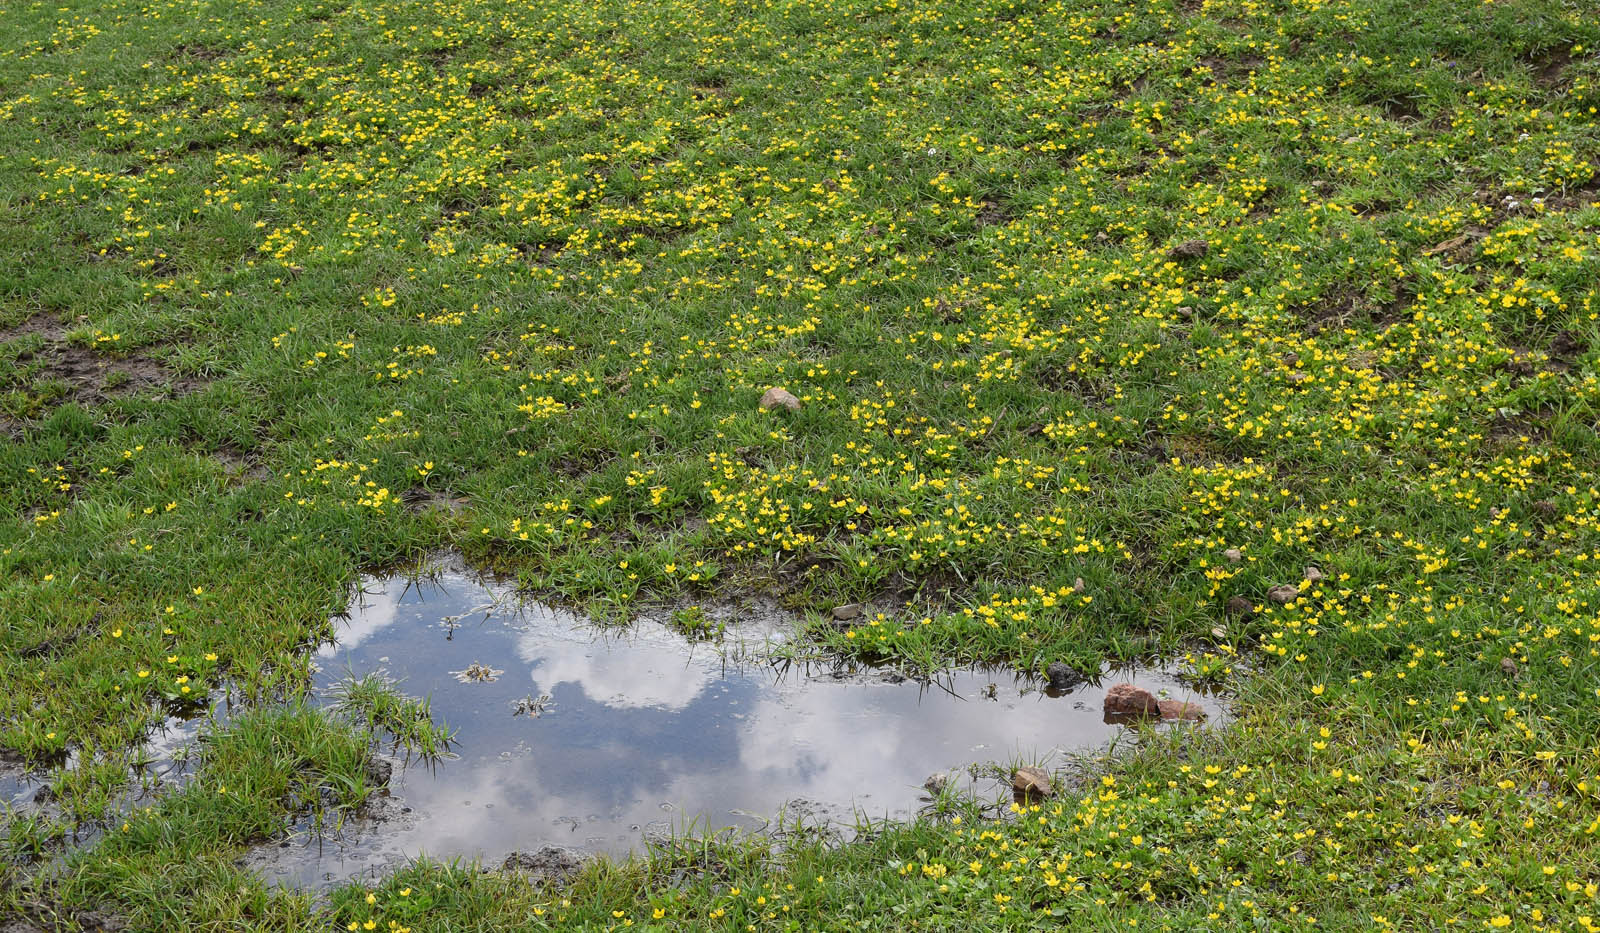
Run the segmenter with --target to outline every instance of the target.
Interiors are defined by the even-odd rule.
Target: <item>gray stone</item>
[[[1053,789],[1049,774],[1041,768],[1033,767],[1019,767],[1012,774],[1012,784],[1014,792],[1019,795],[1026,796],[1048,797],[1052,795]]]
[[[1070,665],[1059,661],[1050,663],[1046,669],[1046,676],[1049,688],[1060,691],[1070,691],[1083,683],[1085,679],[1082,674]]]
[[[790,411],[798,411],[802,408],[800,400],[785,389],[777,387],[772,387],[765,392],[760,401],[760,407],[764,409],[784,408]]]

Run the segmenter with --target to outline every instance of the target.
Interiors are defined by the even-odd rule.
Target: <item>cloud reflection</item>
[[[328,870],[344,876],[402,853],[501,859],[507,852],[556,843],[618,854],[639,846],[644,827],[693,823],[700,830],[755,824],[748,814],[774,816],[790,801],[805,801],[847,819],[855,808],[872,817],[908,815],[918,805],[921,785],[931,773],[978,762],[1044,758],[1055,748],[1093,746],[1121,730],[1101,722],[1098,695],[1056,698],[981,671],[954,671],[940,688],[776,673],[766,667],[725,667],[718,652],[689,644],[662,626],[643,622],[627,632],[600,634],[579,617],[533,604],[458,629],[446,640],[438,620],[494,602],[496,592],[459,573],[417,589],[394,579],[373,581],[341,632],[337,655],[358,675],[382,666],[402,680],[408,692],[430,694],[433,711],[458,730],[461,757],[430,770],[414,768],[396,776],[394,791],[415,817],[396,830],[370,833],[353,847],[281,850],[299,866],[289,874],[314,885]],[[458,684],[448,674],[474,661],[507,668],[506,676],[492,683]],[[530,692],[551,694],[554,703],[541,718],[513,717],[512,704]],[[1158,672],[1146,672],[1140,682],[1221,711]]]

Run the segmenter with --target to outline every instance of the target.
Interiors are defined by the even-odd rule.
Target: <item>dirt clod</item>
[[[501,867],[501,871],[521,873],[536,883],[559,884],[568,881],[582,869],[583,861],[581,857],[566,849],[554,846],[545,846],[532,853],[514,852],[507,856]]]
[[[382,788],[388,786],[393,770],[393,764],[385,758],[373,757],[366,763],[365,774],[367,782],[375,788]]]
[[[1207,240],[1197,238],[1184,241],[1173,247],[1168,253],[1168,258],[1174,260],[1184,260],[1200,258],[1206,255],[1209,249],[1209,244]]]

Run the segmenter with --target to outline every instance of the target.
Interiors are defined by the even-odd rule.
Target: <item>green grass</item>
[[[567,893],[431,864],[332,899],[336,920],[440,930],[565,923],[693,928],[1034,928],[1056,913],[1093,928],[1473,928],[1580,929],[1598,912],[1600,415],[1600,21],[1578,0],[1171,0],[496,3],[371,0],[69,1],[0,7],[0,649],[0,748],[52,773],[58,810],[8,817],[1,908],[86,927],[96,912],[149,929],[323,928],[307,899],[273,893],[232,864],[245,846],[313,810],[336,818],[359,804],[352,757],[383,731],[436,752],[445,728],[380,684],[352,690],[345,717],[303,710],[308,654],[358,573],[449,546],[606,619],[761,591],[805,612],[809,643],[830,654],[928,669],[980,660],[1030,669],[1174,653],[1239,696],[1239,721],[1218,735],[1145,747],[1058,801],[1005,821],[889,827],[854,845],[733,846],[690,870],[666,860],[594,867]],[[174,710],[198,710],[227,683],[254,711],[215,731],[198,779],[120,830],[118,802],[142,736]],[[803,400],[800,412],[761,411],[757,399],[777,385]],[[845,632],[822,615],[846,600],[873,607]],[[54,841],[76,828],[105,838],[71,853]],[[256,774],[224,799],[207,786]],[[330,787],[313,805],[285,788]]]

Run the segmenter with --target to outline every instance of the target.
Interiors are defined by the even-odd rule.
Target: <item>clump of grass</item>
[[[713,619],[702,607],[694,606],[672,611],[670,618],[670,627],[691,640],[719,640],[726,633],[727,623],[725,619]]]
[[[283,707],[247,710],[204,738],[198,771],[181,789],[112,820],[94,845],[68,854],[62,863],[40,873],[6,895],[14,907],[64,920],[73,915],[64,905],[81,904],[112,915],[138,929],[202,929],[241,923],[259,928],[306,929],[313,923],[308,899],[273,889],[235,863],[241,848],[273,838],[293,820],[308,819],[315,825],[332,825],[355,811],[366,798],[365,774],[373,735],[368,730],[302,702]]]
[[[352,675],[336,683],[329,691],[336,710],[353,717],[369,729],[386,734],[395,745],[426,761],[441,759],[449,753],[452,733],[446,724],[434,721],[428,698],[416,698],[403,695],[394,681],[380,672],[372,672],[358,678]]]

